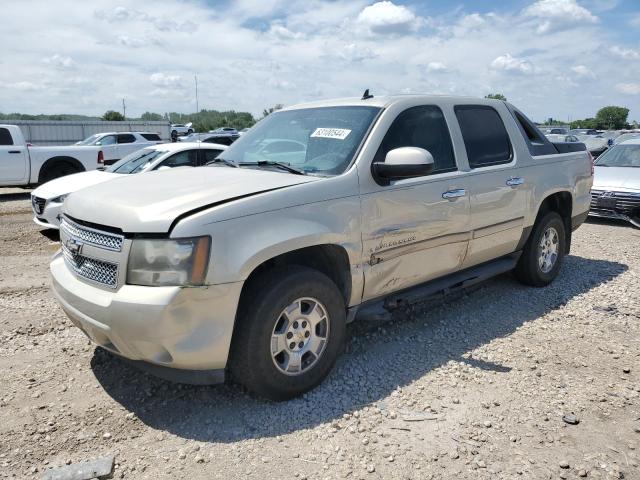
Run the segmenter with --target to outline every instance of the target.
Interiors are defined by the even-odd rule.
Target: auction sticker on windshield
[[[327,138],[344,140],[350,133],[351,131],[350,129],[330,128],[317,128],[311,135],[311,137],[320,138]]]

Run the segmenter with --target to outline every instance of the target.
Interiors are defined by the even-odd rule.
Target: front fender
[[[362,255],[362,249],[360,239],[360,227],[359,202],[356,196],[344,199],[332,200],[239,218],[214,224],[215,228],[212,233],[212,250],[209,281],[214,284],[246,280],[254,269],[266,261],[283,254],[306,247],[328,244],[341,246],[346,250],[352,269],[359,266]]]

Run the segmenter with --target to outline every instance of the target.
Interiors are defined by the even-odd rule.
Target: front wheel
[[[516,276],[522,283],[533,286],[540,287],[548,285],[558,276],[566,249],[566,238],[564,222],[557,212],[548,212],[537,221],[523,251],[515,270]]]
[[[344,299],[335,284],[325,275],[315,270],[304,267],[294,266],[272,271],[255,280],[248,286],[239,309],[231,353],[231,373],[233,378],[256,394],[274,400],[286,400],[299,395],[317,386],[329,373],[343,349],[346,332],[346,313]]]

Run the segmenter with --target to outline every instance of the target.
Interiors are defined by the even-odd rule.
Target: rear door
[[[389,127],[372,161],[384,162],[387,153],[392,149],[409,146],[424,148],[432,154],[435,164],[434,172],[422,177],[393,181],[388,184],[369,183],[367,177],[372,178],[370,165],[363,165],[359,172],[361,179],[362,236],[364,254],[369,263],[365,265],[365,282],[363,300],[379,297],[426,281],[457,270],[462,264],[468,244],[469,201],[467,180],[465,174],[459,170],[447,122],[442,110],[436,105],[417,105],[405,109],[398,114]]]
[[[127,133],[121,133],[117,135],[117,148],[118,160],[148,145],[146,143],[142,145],[136,143],[136,138],[133,134]]]
[[[471,237],[467,254],[463,267],[469,267],[514,252],[521,237],[524,225],[526,195],[525,190],[526,179],[517,174],[518,159],[505,125],[505,118],[513,124],[513,120],[505,106],[499,114],[498,109],[488,105],[456,105],[454,111],[460,128],[466,151],[470,170],[468,174],[470,183],[470,223]]]
[[[115,135],[106,135],[99,140],[98,145],[103,153],[104,157],[104,161],[105,165],[109,165],[120,159],[118,152],[117,140]]]
[[[28,171],[27,167],[28,153],[26,145],[15,145],[10,132],[7,128],[0,128],[0,184],[6,184],[6,185],[27,183],[27,179]]]

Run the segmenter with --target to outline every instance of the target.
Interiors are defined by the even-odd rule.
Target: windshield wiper
[[[274,161],[265,160],[261,160],[256,162],[243,162],[239,165],[247,165],[270,166],[275,166],[294,174],[301,175],[306,175],[307,173],[305,171],[297,169],[285,163]]]
[[[238,164],[230,160],[225,159],[220,157],[218,157],[214,159],[209,161],[204,165],[211,165],[217,163],[223,163],[228,166],[236,168],[238,168]]]

